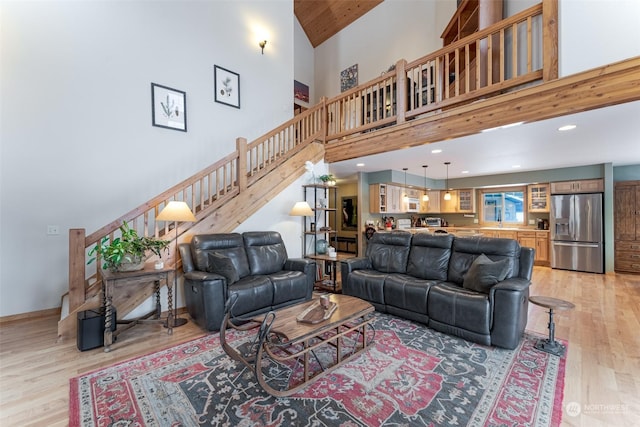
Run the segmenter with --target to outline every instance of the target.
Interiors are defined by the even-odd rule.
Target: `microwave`
[[[408,198],[406,205],[406,212],[419,212],[420,210],[420,200],[417,198]]]
[[[442,218],[426,217],[428,218],[425,218],[426,225],[429,227],[441,227],[443,223],[443,222]]]

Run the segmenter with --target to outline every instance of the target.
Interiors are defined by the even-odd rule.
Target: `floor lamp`
[[[177,303],[177,274],[178,252],[178,222],[195,222],[196,219],[188,205],[184,202],[180,201],[170,201],[156,217],[156,221],[174,221],[174,229],[176,234],[175,239],[174,268],[174,281],[173,285],[174,289],[174,299]],[[173,310],[173,323],[172,327],[177,327],[186,324],[189,320],[182,318],[177,318],[176,311],[176,304],[174,301],[173,306],[169,308]]]
[[[301,216],[303,221],[303,227],[302,231],[303,233],[301,238],[302,240],[302,252],[301,256],[305,256],[305,246],[306,242],[304,236],[306,229],[306,221],[304,217],[314,216],[314,213],[307,201],[301,201],[295,203],[289,214],[291,216]]]

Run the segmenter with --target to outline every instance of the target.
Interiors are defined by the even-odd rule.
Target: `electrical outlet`
[[[48,225],[47,228],[47,235],[59,235],[59,226],[57,225]]]
[[[474,224],[478,224],[479,223],[479,219],[478,218],[474,218],[473,222]]]
[[[535,225],[535,220],[531,219],[529,219],[529,225]]]

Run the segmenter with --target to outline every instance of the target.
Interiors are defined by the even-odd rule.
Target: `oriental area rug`
[[[565,359],[535,350],[533,345],[538,337],[527,332],[518,348],[511,350],[483,346],[437,332],[419,324],[376,312],[374,316],[375,342],[368,350],[289,397],[276,398],[266,393],[257,382],[253,371],[228,357],[220,346],[218,333],[214,333],[180,345],[85,374],[70,380],[70,426],[342,426],[560,426]],[[255,331],[228,331],[228,342],[235,347],[253,341]]]

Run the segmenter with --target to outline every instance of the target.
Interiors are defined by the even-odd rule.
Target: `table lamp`
[[[174,297],[177,302],[177,272],[178,250],[178,222],[195,222],[196,218],[187,204],[181,201],[170,201],[161,211],[156,218],[156,221],[174,221],[174,229],[176,234],[175,239],[174,268]],[[176,305],[174,302],[172,307],[169,308],[173,310],[173,323],[172,327],[176,327],[181,326],[187,323],[187,319],[176,317]]]

